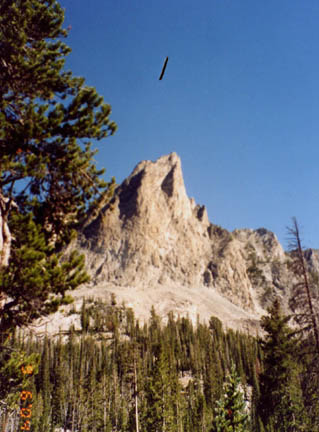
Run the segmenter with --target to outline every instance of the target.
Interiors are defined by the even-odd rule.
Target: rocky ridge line
[[[83,295],[107,298],[113,293],[134,309],[137,316],[143,320],[148,317],[152,304],[164,316],[171,310],[178,315],[187,314],[195,320],[198,315],[201,320],[208,320],[211,315],[215,315],[227,325],[236,328],[243,328],[257,321],[276,294],[286,304],[293,281],[286,267],[290,257],[284,250],[273,233],[263,228],[255,230],[241,229],[230,232],[209,222],[205,206],[200,206],[186,195],[180,159],[175,152],[154,161],[141,161],[128,178],[116,189],[113,200],[103,208],[98,215],[79,235],[76,248],[86,256],[87,269],[91,276],[91,282],[73,293],[79,302]],[[309,252],[309,262],[314,268],[319,269],[319,253]]]

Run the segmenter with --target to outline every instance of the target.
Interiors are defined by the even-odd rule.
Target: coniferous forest
[[[3,432],[13,432],[21,426],[21,409],[27,405],[19,398],[22,387],[32,393],[32,414],[29,421],[30,430],[38,432],[59,430],[82,431],[181,431],[318,431],[318,405],[315,379],[309,380],[309,372],[315,377],[311,355],[301,355],[304,349],[288,325],[288,318],[281,313],[279,303],[275,302],[268,316],[263,318],[262,323],[266,335],[263,340],[231,330],[224,330],[220,321],[213,316],[208,324],[193,324],[189,318],[174,318],[171,313],[163,323],[153,308],[148,324],[141,326],[135,318],[132,310],[115,304],[106,304],[92,299],[84,303],[80,311],[81,331],[71,328],[69,332],[56,337],[27,337],[20,332],[11,338],[2,354],[2,365],[11,358],[11,384],[9,391],[1,390],[1,400],[10,400],[12,409],[1,409],[2,428]],[[34,371],[22,384],[20,368],[32,363]],[[13,376],[12,369],[16,369],[16,383]],[[15,351],[21,356],[14,356]]]

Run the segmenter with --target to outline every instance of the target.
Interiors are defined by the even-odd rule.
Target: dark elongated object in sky
[[[166,57],[162,70],[161,74],[159,78],[159,80],[163,80],[162,79],[164,75],[168,60],[168,57]]]

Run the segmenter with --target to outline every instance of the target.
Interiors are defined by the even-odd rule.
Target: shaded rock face
[[[86,255],[86,263],[92,279],[91,285],[100,287],[109,286],[116,287],[149,288],[169,286],[179,290],[177,295],[182,296],[183,288],[193,288],[196,297],[196,290],[203,288],[214,291],[243,310],[260,316],[271,302],[275,295],[282,297],[284,304],[288,297],[293,281],[288,272],[286,262],[290,259],[281,246],[273,233],[263,228],[255,230],[247,229],[236,230],[231,233],[224,229],[209,222],[206,207],[197,205],[193,199],[188,198],[185,190],[180,159],[173,153],[154,161],[143,161],[136,166],[132,173],[116,190],[112,202],[104,207],[95,220],[89,224],[79,236],[77,248]],[[308,252],[311,265],[315,268],[319,268],[318,252]]]

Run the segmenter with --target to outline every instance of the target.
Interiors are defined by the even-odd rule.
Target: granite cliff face
[[[146,286],[173,283],[196,286],[202,285],[204,281],[205,263],[211,252],[211,243],[209,235],[209,221],[204,207],[196,206],[194,201],[187,197],[183,180],[180,160],[175,153],[161,158],[156,162],[144,161],[137,165],[133,172],[116,191],[114,201],[102,211],[98,218],[84,230],[81,246],[85,248],[90,270],[96,281],[110,282],[117,285]]]
[[[152,305],[164,315],[172,310],[177,314],[188,314],[195,320],[197,315],[202,319],[208,319],[212,315],[216,315],[228,325],[239,328],[258,319],[276,294],[286,304],[293,281],[286,264],[290,259],[273,233],[263,228],[255,230],[241,229],[230,232],[209,222],[206,209],[187,196],[184,184],[180,158],[173,153],[154,161],[141,161],[128,178],[116,189],[114,197],[86,227],[79,235],[77,249],[86,255],[87,268],[91,276],[91,282],[74,293],[77,299],[84,295],[103,297],[114,293],[119,300],[124,300],[142,319],[147,317]],[[308,251],[308,261],[315,269],[319,268],[319,259],[317,251]]]
[[[208,321],[212,315],[216,316],[228,326],[239,329],[257,329],[259,319],[275,296],[279,296],[286,307],[294,280],[288,269],[290,255],[284,251],[273,233],[263,228],[255,230],[241,229],[230,232],[210,222],[205,207],[198,205],[186,195],[180,159],[173,153],[154,161],[141,161],[131,174],[116,190],[112,201],[103,208],[94,219],[92,214],[79,236],[75,247],[86,256],[87,269],[91,276],[91,282],[72,292],[76,308],[80,309],[83,297],[100,298],[107,300],[114,294],[119,304],[123,301],[135,310],[135,315],[143,321],[148,318],[153,304],[158,313],[164,317],[171,311],[178,315],[187,315],[195,322],[197,318]],[[68,328],[71,321],[75,327],[79,326],[79,316],[64,316],[60,314],[45,321],[48,331]],[[304,252],[310,269],[319,272],[319,251],[309,250]]]

